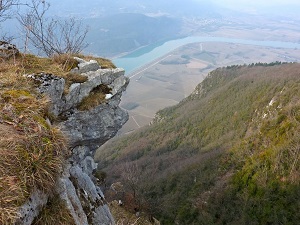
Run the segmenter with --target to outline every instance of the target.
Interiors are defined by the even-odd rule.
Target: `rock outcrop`
[[[7,59],[18,54],[19,54],[19,50],[17,49],[15,45],[9,43],[4,41],[0,41],[0,59],[3,58],[3,59]]]
[[[72,69],[72,71],[71,72],[80,74],[83,73],[94,71],[96,71],[100,69],[101,67],[97,62],[96,60],[91,60],[88,62],[87,62],[84,60],[80,58],[76,57],[75,58],[78,62],[79,63],[77,68]]]
[[[114,224],[114,220],[107,205],[103,194],[99,187],[95,184],[97,179],[92,175],[97,166],[93,159],[94,153],[97,148],[115,135],[117,132],[128,119],[128,114],[118,106],[120,102],[121,95],[128,85],[129,79],[125,77],[123,69],[101,69],[100,65],[95,65],[95,61],[86,62],[81,59],[77,59],[81,65],[77,72],[87,77],[87,81],[83,83],[74,83],[69,87],[68,94],[64,94],[65,83],[64,79],[51,74],[44,74],[28,75],[33,79],[37,80],[40,84],[38,88],[38,91],[50,97],[51,103],[50,112],[61,120],[58,125],[68,138],[72,153],[67,162],[64,172],[57,182],[56,188],[55,192],[66,202],[68,209],[74,220],[76,225],[98,224]],[[21,219],[15,224],[31,224],[38,211],[45,202],[45,196],[37,190],[31,197],[29,201],[20,208]],[[94,106],[88,110],[79,110],[79,106],[85,98],[90,96],[93,90],[103,84],[110,91],[106,94],[106,98],[101,104]]]

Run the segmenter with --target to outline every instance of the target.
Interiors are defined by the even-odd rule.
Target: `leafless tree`
[[[145,175],[145,171],[142,171],[141,164],[135,161],[136,162],[127,162],[121,165],[120,167],[122,183],[124,184],[125,190],[128,194],[132,193],[132,199],[130,199],[130,195],[127,195],[127,200],[132,200],[131,201],[131,206],[133,206],[137,209],[134,210],[141,210],[149,216],[149,219],[152,219],[155,209],[160,207],[156,199],[146,196],[146,192],[145,186],[152,185],[151,181],[148,185],[143,177],[143,173]],[[153,178],[153,180],[155,175],[156,177],[156,172],[152,171],[152,174],[147,174],[148,178],[145,180]],[[125,204],[129,204],[128,203],[125,198]]]
[[[49,57],[55,54],[62,54],[66,53],[71,54],[75,54],[80,52],[87,46],[84,41],[88,31],[88,27],[83,27],[82,23],[72,18],[65,20],[61,20],[53,18],[46,17],[46,13],[51,5],[43,0],[31,0],[31,3],[28,5],[30,9],[26,14],[19,14],[18,19],[20,23],[24,28],[26,32],[26,37],[34,47],[41,51]]]
[[[19,0],[0,0],[0,40],[3,41],[11,43],[10,42],[15,38],[9,34],[9,33],[2,30],[2,23],[11,18],[13,14],[13,10],[14,6],[18,6],[19,4]]]
[[[127,186],[129,186],[129,187],[133,193],[133,197],[135,198],[137,197],[137,193],[139,189],[139,184],[140,180],[141,172],[136,162],[130,162],[132,163],[127,162],[129,163],[124,164],[122,168],[122,172],[121,176]]]
[[[11,14],[11,11],[12,7],[18,5],[19,0],[0,0],[0,22],[2,22],[7,19],[10,18]]]

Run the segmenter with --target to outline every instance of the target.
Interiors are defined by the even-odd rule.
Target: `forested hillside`
[[[156,217],[164,224],[297,224],[300,220],[300,188],[299,184],[300,130],[300,64],[289,64],[273,63],[221,68],[211,72],[192,94],[177,105],[158,112],[153,124],[127,136],[118,139],[102,148],[98,153],[99,171],[108,186],[119,181],[124,185],[125,196],[132,196],[131,203],[140,210]]]
[[[87,36],[87,40],[90,44],[85,51],[97,52],[103,54],[101,55],[110,56],[115,55],[133,50],[142,46],[148,45],[163,40],[173,38],[179,36],[182,23],[179,19],[172,18],[164,16],[158,17],[149,17],[143,14],[129,13],[125,13],[121,14],[118,14],[101,18],[93,18],[84,20],[84,23],[93,28]]]

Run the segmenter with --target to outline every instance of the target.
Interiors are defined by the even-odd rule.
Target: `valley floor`
[[[133,74],[129,75],[131,78],[128,88],[122,99],[121,106],[129,112],[130,118],[120,131],[118,135],[123,135],[146,125],[150,123],[154,117],[157,111],[166,107],[174,105],[186,97],[193,91],[197,84],[201,82],[208,73],[216,68],[230,65],[245,64],[249,64],[259,62],[272,62],[276,61],[289,62],[300,62],[300,49],[288,49],[254,46],[238,44],[216,43],[196,43],[186,45],[175,50],[142,68]]]

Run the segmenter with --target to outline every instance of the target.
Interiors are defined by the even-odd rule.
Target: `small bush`
[[[103,171],[99,170],[95,170],[97,171],[94,173],[94,176],[99,180],[97,181],[101,184],[105,182],[107,175],[107,173]]]

